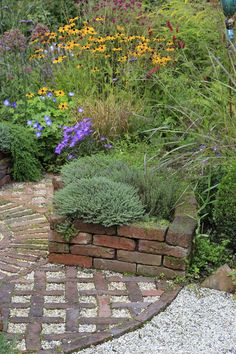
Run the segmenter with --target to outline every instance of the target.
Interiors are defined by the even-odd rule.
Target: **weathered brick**
[[[136,271],[136,265],[132,263],[118,261],[116,260],[108,260],[96,258],[94,260],[94,267],[98,269],[111,270],[111,271],[126,272],[135,273]]]
[[[55,242],[62,243],[66,243],[66,242],[62,234],[57,232],[58,231],[52,230],[50,230],[49,233],[49,242]]]
[[[53,230],[55,230],[56,226],[64,222],[65,222],[66,218],[65,216],[62,216],[54,214],[52,215],[50,215],[49,218],[50,228]]]
[[[6,176],[0,179],[0,187],[1,187],[5,184],[9,183],[11,180],[10,176],[8,175],[6,175]]]
[[[135,263],[151,265],[161,265],[162,257],[161,255],[157,255],[149,254],[138,252],[131,252],[122,250],[118,250],[117,253],[117,258],[118,260],[130,262]]]
[[[136,245],[135,241],[127,238],[116,236],[98,235],[94,235],[93,240],[93,244],[95,245],[99,245],[107,247],[111,247],[116,249],[127,250],[134,250],[136,246]]]
[[[70,243],[73,244],[79,244],[84,245],[91,244],[92,240],[92,235],[88,233],[80,232],[79,234],[70,240]]]
[[[49,245],[49,252],[52,253],[69,253],[69,245],[65,243],[57,242],[51,242],[50,240]]]
[[[80,220],[76,220],[74,224],[74,225],[79,231],[84,232],[95,234],[104,235],[116,235],[116,231],[117,231],[115,226],[110,227],[106,227],[102,225],[98,224],[95,224],[85,223]]]
[[[176,246],[172,246],[162,242],[148,241],[144,240],[140,240],[139,243],[138,249],[142,252],[151,253],[162,255],[166,255],[180,258],[188,256],[190,252],[190,250],[188,249]]]
[[[156,228],[146,228],[134,226],[130,225],[132,226],[119,226],[117,229],[117,234],[121,236],[124,236],[137,239],[155,240],[158,241],[164,241],[165,234],[167,229],[167,227],[162,227],[164,228],[159,227],[155,229]]]
[[[115,250],[111,248],[102,247],[98,246],[90,245],[85,246],[79,245],[74,245],[69,247],[72,254],[82,255],[89,256],[105,258],[110,258],[110,259],[114,258],[115,254]]]
[[[82,256],[78,255],[66,254],[61,254],[51,253],[50,255],[49,253],[48,261],[51,263],[61,264],[68,265],[72,265],[79,266],[89,268],[93,267],[92,266],[92,257]]]
[[[163,265],[168,268],[180,270],[185,270],[187,265],[187,260],[184,258],[179,258],[168,256],[164,256]]]
[[[52,183],[54,191],[56,191],[63,188],[64,186],[64,185],[60,176],[53,176],[52,181]]]
[[[177,216],[169,227],[166,238],[166,242],[172,245],[175,245],[187,248],[191,246],[194,234],[197,224],[196,220],[193,219],[187,216]]]
[[[137,273],[142,275],[155,276],[165,275],[166,278],[171,279],[175,278],[178,276],[184,276],[185,274],[185,272],[177,270],[174,270],[163,267],[152,266],[144,265],[137,265]]]

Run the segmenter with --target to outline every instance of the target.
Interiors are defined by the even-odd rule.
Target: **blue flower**
[[[79,112],[77,113],[83,113],[84,111],[85,110],[81,107],[79,107],[77,111]]]
[[[68,96],[73,97],[75,95],[74,92],[70,92],[69,91]]]
[[[6,98],[3,102],[3,104],[7,107],[11,106],[11,104],[9,100],[7,99]]]
[[[39,125],[39,123],[37,122],[33,124],[33,128],[37,129]]]
[[[17,104],[18,103],[15,102],[11,103],[11,107],[14,108],[18,107],[17,106]]]
[[[47,97],[52,97],[53,95],[53,93],[52,92],[48,92],[47,95]]]
[[[38,131],[37,133],[36,131],[36,137],[39,138],[42,134],[42,133]]]
[[[113,146],[110,144],[105,144],[104,147],[106,149],[111,149]]]
[[[32,120],[28,120],[27,123],[27,125],[31,126],[32,124]]]

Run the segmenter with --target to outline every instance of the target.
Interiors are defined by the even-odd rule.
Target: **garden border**
[[[73,224],[73,228],[77,231],[76,236],[69,241],[65,241],[62,234],[57,231],[57,227],[65,221],[64,217],[53,215],[50,218],[49,253],[49,262],[59,264],[79,266],[83,267],[130,273],[149,276],[164,276],[169,279],[173,279],[177,276],[185,276],[187,265],[191,256],[192,246],[194,236],[197,223],[197,203],[193,193],[185,195],[175,210],[174,219],[172,223],[167,227],[147,228],[134,225],[105,227],[101,225],[85,223],[78,219]],[[60,179],[54,178],[53,182],[54,190],[59,190],[62,186]]]

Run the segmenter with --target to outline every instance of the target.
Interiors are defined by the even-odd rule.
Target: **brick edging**
[[[123,325],[120,325],[111,329],[112,330],[95,333],[79,339],[73,340],[69,343],[65,344],[58,348],[63,350],[63,353],[68,354],[72,353],[77,350],[81,350],[89,347],[94,346],[115,338],[119,337],[124,334],[135,330],[145,325],[146,321],[150,321],[153,317],[164,311],[177,296],[182,288],[183,287],[179,285],[175,285],[175,289],[168,291],[164,292],[160,299],[152,304],[142,314],[133,317],[133,319],[127,322]]]

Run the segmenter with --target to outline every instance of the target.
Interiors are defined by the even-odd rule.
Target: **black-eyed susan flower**
[[[39,95],[45,95],[47,93],[48,89],[47,87],[43,87],[39,89],[38,92]]]
[[[68,105],[68,103],[67,102],[63,102],[59,104],[58,108],[61,110],[65,110],[69,108]]]
[[[34,94],[30,92],[28,94],[27,92],[25,96],[29,99],[30,99],[34,97]]]
[[[65,95],[65,92],[62,90],[55,90],[54,94],[56,94],[54,95],[58,97],[59,96],[61,96],[61,97]]]

